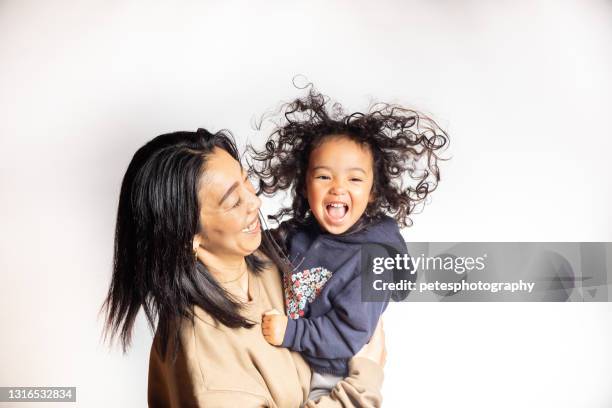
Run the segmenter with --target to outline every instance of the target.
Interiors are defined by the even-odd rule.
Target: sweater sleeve
[[[205,390],[194,385],[191,376],[178,379],[176,370],[170,373],[165,370],[157,353],[153,351],[149,375],[148,405],[153,408],[210,407],[278,408],[276,404],[263,396],[237,390]],[[375,363],[365,358],[353,358],[349,364],[349,376],[340,381],[332,390],[328,396],[321,397],[318,401],[307,401],[303,406],[307,408],[377,408],[381,406],[382,400],[381,390],[383,378],[383,372],[381,367]]]
[[[353,358],[349,364],[349,375],[338,383],[331,391],[329,395],[320,398],[316,401],[309,400],[302,406],[306,408],[379,408],[382,403],[382,396],[380,391],[382,386],[383,376],[382,368],[371,360],[364,358]],[[238,391],[226,390],[228,391],[206,391],[200,397],[198,407],[233,407],[256,408],[276,408],[277,406],[274,402],[268,401],[261,396]]]
[[[383,372],[381,367],[375,363],[365,358],[353,358],[349,364],[349,376],[340,381],[331,391],[329,395],[321,397],[316,401],[309,400],[302,406],[306,408],[381,408],[382,400],[381,390],[383,379]],[[189,407],[220,407],[269,408],[277,408],[276,403],[267,400],[261,396],[240,391],[228,390],[224,391],[206,391],[200,395],[197,402]]]
[[[151,349],[149,364],[148,381],[148,406],[156,408],[191,407],[195,407],[201,405],[201,399],[203,387],[201,376],[197,375],[191,367],[187,358],[180,347],[173,363],[170,363],[172,350],[172,345],[168,346],[166,357],[162,358],[159,352],[160,339],[156,336]]]
[[[287,325],[282,346],[309,356],[326,359],[348,359],[354,356],[369,340],[383,311],[385,302],[362,302],[361,297],[361,283],[358,273],[333,299],[332,307],[326,314],[312,318],[289,319]]]
[[[210,390],[205,387],[198,367],[193,364],[193,360],[183,350],[185,346],[190,350],[196,345],[194,344],[181,343],[184,347],[179,348],[175,359],[169,354],[162,358],[158,350],[159,338],[156,337],[150,353],[148,384],[148,406],[152,408],[180,408],[187,407],[191,408],[210,407],[278,408],[276,404],[264,395],[233,389]],[[167,353],[172,352],[169,345]]]
[[[383,370],[379,365],[368,359],[358,357],[350,360],[349,365],[349,376],[337,383],[328,396],[324,396],[315,402],[311,400],[307,401],[304,406],[306,408],[338,408],[342,407],[347,408],[353,407],[358,408],[379,408],[382,404],[382,399],[381,390],[383,379]]]

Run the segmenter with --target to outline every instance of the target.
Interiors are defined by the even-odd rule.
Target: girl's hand
[[[288,318],[276,310],[274,309],[264,313],[262,320],[262,330],[265,340],[269,343],[276,346],[280,346],[283,341],[287,325]]]
[[[354,357],[361,357],[369,359],[380,365],[382,368],[385,365],[387,352],[386,353],[385,336],[383,325],[382,318],[380,318],[376,328],[369,342],[365,345],[362,348]]]

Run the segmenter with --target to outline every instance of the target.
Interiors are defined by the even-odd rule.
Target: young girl
[[[282,108],[276,126],[263,151],[255,151],[254,159],[262,164],[252,170],[260,179],[259,190],[269,197],[281,190],[291,190],[293,201],[291,207],[284,208],[270,218],[277,220],[289,214],[290,218],[272,232],[291,262],[283,277],[287,317],[275,311],[264,316],[261,327],[268,343],[301,352],[313,370],[310,398],[315,399],[329,391],[348,371],[348,361],[369,339],[387,305],[389,296],[380,297],[378,302],[365,302],[361,277],[368,270],[363,260],[369,259],[382,248],[384,257],[408,252],[398,227],[410,224],[409,216],[437,185],[439,152],[447,143],[448,137],[432,120],[414,111],[390,104],[376,104],[366,113],[343,114],[340,104],[331,104],[327,98],[311,89],[307,97],[293,101]],[[364,258],[364,249],[371,253]]]

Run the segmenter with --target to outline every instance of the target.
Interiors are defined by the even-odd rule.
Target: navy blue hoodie
[[[382,313],[386,309],[390,295],[386,294],[376,302],[362,302],[362,274],[371,274],[371,266],[363,264],[377,256],[393,256],[398,253],[406,255],[407,249],[395,220],[389,217],[382,217],[355,231],[339,235],[335,235],[324,232],[316,224],[299,230],[290,235],[285,243],[294,269],[291,276],[284,276],[285,298],[289,318],[282,346],[301,353],[314,371],[341,376],[347,375],[349,361],[369,340]]]

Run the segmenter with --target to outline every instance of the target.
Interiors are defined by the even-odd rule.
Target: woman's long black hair
[[[229,327],[250,327],[254,324],[240,315],[241,304],[225,291],[202,263],[196,261],[193,249],[193,237],[201,232],[198,187],[207,159],[215,148],[223,149],[240,162],[236,146],[229,132],[223,131],[214,134],[199,128],[197,132],[177,132],[158,136],[139,149],[132,158],[123,180],[120,193],[114,245],[114,261],[112,279],[103,309],[106,313],[105,335],[110,334],[111,339],[119,334],[124,352],[129,348],[135,318],[141,306],[151,329],[156,329],[161,341],[161,356],[165,355],[168,343],[172,335],[177,350],[180,325],[183,318],[194,319],[193,305],[198,305],[221,323]],[[252,254],[246,257],[247,266],[256,274],[263,269],[266,261]]]

